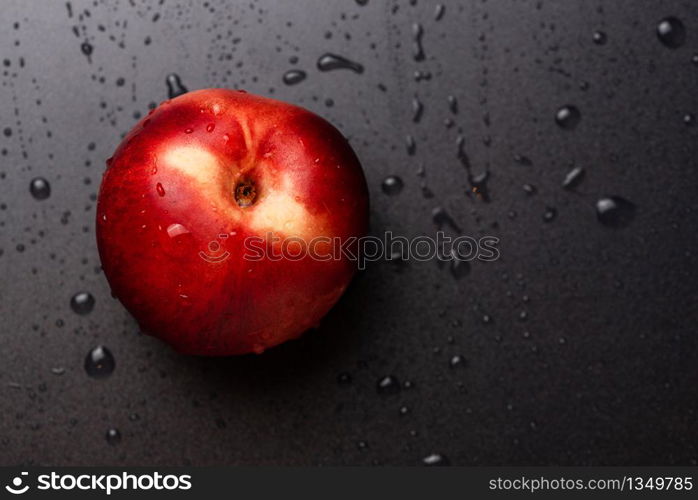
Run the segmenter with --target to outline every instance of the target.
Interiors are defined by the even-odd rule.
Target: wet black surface
[[[436,452],[453,464],[695,464],[698,459],[696,245],[698,14],[693,1],[488,1],[458,2],[398,1],[206,1],[15,2],[4,2],[0,33],[0,150],[0,462],[4,464],[416,464]],[[501,260],[454,269],[431,262],[376,263],[361,274],[318,331],[263,355],[232,359],[199,359],[180,356],[158,341],[137,334],[137,325],[111,296],[100,267],[94,239],[95,198],[105,160],[137,118],[167,96],[169,88],[237,87],[301,104],[327,117],[349,137],[364,165],[371,190],[373,233],[433,234],[438,206],[453,219],[444,230],[500,237]],[[343,56],[361,66],[327,71],[326,53]],[[390,175],[401,177],[402,190],[391,180],[387,195],[381,184]],[[90,352],[102,343],[114,357],[115,369],[103,350]],[[584,170],[566,181],[575,166]]]

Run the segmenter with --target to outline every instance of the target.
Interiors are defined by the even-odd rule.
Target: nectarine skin
[[[344,240],[364,236],[368,223],[368,192],[361,165],[345,138],[328,122],[305,109],[282,102],[234,90],[210,89],[191,92],[165,102],[140,121],[117,148],[102,179],[97,208],[97,242],[104,271],[114,294],[137,320],[143,332],[161,338],[182,353],[217,356],[259,352],[300,335],[317,324],[345,291],[358,265],[341,254],[329,260],[318,260],[306,255],[298,260],[263,258],[255,260],[246,259],[245,238],[298,238],[307,242],[319,236]]]

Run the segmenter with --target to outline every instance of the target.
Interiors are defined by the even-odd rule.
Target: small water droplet
[[[423,111],[423,105],[421,101],[417,95],[415,95],[412,100],[412,119],[414,123],[418,123],[421,119]]]
[[[536,187],[530,184],[524,184],[522,187],[522,188],[526,194],[531,195],[535,194],[536,192]]]
[[[683,117],[683,123],[688,126],[693,126],[695,122],[695,115],[691,113],[686,113]]]
[[[450,273],[457,281],[468,275],[470,272],[471,266],[469,261],[456,259],[454,257],[450,264]]]
[[[456,97],[452,95],[448,95],[447,100],[449,109],[453,114],[457,114],[458,110],[458,102]]]
[[[558,213],[556,208],[549,206],[548,205],[545,209],[543,216],[543,221],[546,222],[552,222],[557,217],[557,213]]]
[[[412,25],[413,45],[413,57],[415,61],[421,61],[425,59],[425,56],[423,48],[422,39],[424,31],[422,25],[419,23],[415,23]]]
[[[562,187],[569,190],[573,189],[579,185],[584,178],[585,172],[582,167],[574,167],[571,171],[567,173],[562,183]]]
[[[161,183],[157,183],[156,186],[156,190],[158,194],[160,197],[164,197],[165,195],[165,190],[162,184]]]
[[[436,4],[434,14],[434,18],[437,22],[438,21],[442,19],[445,12],[445,8],[443,4]]]
[[[89,42],[85,41],[81,44],[81,50],[83,54],[89,58],[93,51],[93,47]]]
[[[657,36],[661,43],[670,48],[677,48],[683,45],[686,40],[686,31],[683,22],[675,17],[671,16],[663,19],[657,24]]]
[[[405,145],[408,155],[412,156],[415,154],[416,150],[416,143],[413,136],[411,135],[406,135],[405,140]]]
[[[100,345],[91,350],[85,359],[84,368],[88,376],[95,378],[103,378],[112,374],[115,368],[115,360],[109,349]]]
[[[350,384],[353,380],[353,378],[350,373],[346,372],[342,372],[337,375],[337,383],[341,385],[346,385]]]
[[[566,130],[571,130],[575,128],[579,123],[581,119],[581,114],[577,107],[570,105],[566,105],[558,109],[555,116],[555,121],[557,125]]]
[[[363,73],[364,67],[358,63],[336,54],[326,53],[319,58],[317,62],[317,68],[321,71],[331,71],[339,69],[347,69],[359,74]]]
[[[306,79],[307,73],[304,71],[295,69],[285,72],[282,78],[283,83],[287,85],[294,85],[299,83]]]
[[[70,305],[71,309],[78,315],[86,315],[90,313],[93,309],[95,304],[95,299],[90,293],[86,292],[78,292],[71,298]]]
[[[37,200],[44,200],[50,197],[51,192],[51,188],[49,183],[46,179],[39,177],[30,180],[30,192],[33,197]]]
[[[391,395],[399,393],[401,389],[401,386],[398,379],[392,375],[388,375],[379,379],[376,386],[376,389],[379,394],[386,395]]]
[[[209,133],[213,132],[215,128],[215,124],[213,123],[209,123],[206,127],[206,131]]]
[[[121,440],[121,434],[119,430],[115,428],[112,428],[107,431],[106,435],[106,439],[108,444],[113,446],[118,444]]]
[[[450,215],[444,208],[439,206],[432,209],[432,220],[439,230],[446,226],[451,227],[455,232],[460,233],[461,231],[460,227],[457,225],[455,221]]]
[[[456,368],[461,367],[465,365],[465,360],[463,356],[459,355],[455,355],[450,359],[449,364],[451,368]]]
[[[188,92],[188,90],[183,84],[179,75],[175,73],[169,73],[166,78],[166,82],[168,90],[168,98],[172,99]]]
[[[385,178],[381,186],[382,190],[385,194],[393,196],[399,194],[402,190],[404,185],[402,179],[397,176],[392,175]]]
[[[634,219],[636,206],[631,202],[621,197],[615,196],[600,198],[596,204],[597,219],[604,225],[618,228],[627,226]]]
[[[449,460],[444,455],[433,453],[423,458],[422,461],[423,465],[428,466],[449,466]]]
[[[593,34],[592,39],[595,44],[600,45],[605,45],[607,41],[607,36],[605,32],[599,31],[595,31]]]

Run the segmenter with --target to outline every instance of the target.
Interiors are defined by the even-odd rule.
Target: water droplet
[[[385,178],[381,186],[384,193],[391,196],[399,194],[402,190],[404,185],[401,178],[393,175]]]
[[[343,372],[338,374],[337,379],[337,383],[341,385],[346,385],[350,384],[353,380],[353,378],[350,373],[347,372]]]
[[[634,219],[635,213],[635,205],[629,201],[617,196],[610,196],[598,200],[596,204],[597,219],[604,225],[618,228],[627,226]]]
[[[442,19],[445,12],[445,8],[443,4],[436,4],[434,14],[434,18],[437,22],[438,21]]]
[[[412,25],[413,45],[413,57],[415,61],[421,61],[425,59],[425,56],[422,43],[422,39],[424,31],[422,25],[419,23],[415,23]]]
[[[555,116],[555,120],[558,126],[566,130],[571,130],[575,128],[579,123],[581,119],[581,114],[577,107],[570,105],[566,105],[558,109]]]
[[[183,84],[178,74],[174,73],[169,73],[166,78],[166,82],[168,90],[168,98],[172,99],[188,92],[188,90]]]
[[[52,375],[53,374],[57,376],[63,375],[65,372],[65,368],[61,367],[55,367],[51,368]]]
[[[607,41],[607,36],[605,32],[599,31],[595,31],[593,34],[592,38],[594,43],[598,45],[605,45]]]
[[[456,368],[461,367],[465,365],[465,359],[463,356],[459,355],[455,355],[450,359],[449,364],[451,368]]]
[[[93,309],[95,304],[95,299],[90,293],[86,292],[78,292],[71,298],[70,305],[71,309],[78,315],[86,315],[90,313]]]
[[[51,192],[51,188],[49,183],[46,179],[39,177],[30,180],[30,192],[33,197],[37,200],[45,200],[50,196]]]
[[[543,215],[543,221],[546,222],[552,222],[557,216],[557,209],[553,207],[547,206]]]
[[[421,119],[423,111],[423,105],[421,101],[417,95],[414,95],[412,102],[412,119],[414,123],[418,123]]]
[[[657,36],[662,44],[670,48],[677,48],[683,45],[686,40],[686,31],[683,22],[675,17],[671,16],[661,20],[657,26]]]
[[[565,177],[562,183],[562,187],[569,190],[573,189],[579,185],[584,178],[585,172],[582,167],[574,167]]]
[[[115,368],[115,361],[113,356],[109,349],[100,345],[91,350],[86,357],[84,365],[85,370],[88,376],[95,378],[103,378],[112,374]]]
[[[453,114],[457,114],[458,110],[458,102],[456,97],[450,94],[447,98],[448,105],[449,109]]]
[[[307,75],[305,71],[295,69],[285,72],[282,78],[283,83],[287,85],[294,85],[299,83],[306,79]]]
[[[83,54],[89,58],[93,51],[93,47],[89,42],[85,41],[81,44],[81,50]]]
[[[363,73],[364,69],[362,65],[358,63],[336,54],[326,53],[319,58],[317,62],[317,68],[322,72],[340,69],[347,69],[359,74]]]
[[[193,133],[193,128],[186,128],[184,131],[185,134],[189,134]]]
[[[407,153],[411,156],[415,154],[416,150],[416,143],[413,136],[408,134],[405,138],[405,145]]]
[[[531,195],[535,194],[536,192],[536,187],[530,184],[524,184],[522,187],[522,188],[526,194]]]
[[[113,446],[118,444],[121,440],[121,434],[119,430],[115,428],[112,428],[107,431],[106,435],[106,439],[108,444]]]
[[[686,113],[683,117],[683,123],[688,126],[693,126],[695,122],[695,115],[691,113]]]
[[[454,257],[450,264],[450,273],[457,281],[468,275],[470,272],[471,267],[469,262],[465,260],[455,259]]]
[[[379,394],[386,395],[391,395],[399,393],[401,389],[401,386],[398,379],[394,376],[390,375],[387,375],[378,380],[377,384],[376,389]]]
[[[423,465],[428,466],[449,466],[449,460],[443,455],[434,453],[427,456],[422,459]]]
[[[206,131],[209,133],[213,132],[215,128],[215,124],[213,123],[209,123],[206,127]]]
[[[157,183],[156,186],[156,190],[158,194],[160,197],[164,197],[165,195],[165,190],[162,184],[161,183]]]
[[[460,227],[456,223],[455,221],[445,209],[441,207],[435,207],[432,211],[432,220],[439,230],[446,226],[451,227],[455,232],[460,233],[461,231]]]

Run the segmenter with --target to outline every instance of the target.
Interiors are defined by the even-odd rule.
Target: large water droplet
[[[71,298],[70,305],[71,309],[77,314],[82,315],[86,315],[90,313],[93,309],[95,304],[95,299],[90,293],[86,292],[78,292]]]
[[[386,177],[382,183],[381,187],[383,192],[388,195],[396,195],[400,193],[404,186],[403,182],[401,178],[395,175]]]
[[[103,378],[112,374],[115,368],[115,360],[109,349],[100,345],[91,350],[86,357],[84,365],[85,370],[88,376],[95,378]]]
[[[294,85],[299,83],[306,79],[307,75],[305,71],[295,69],[285,72],[282,78],[283,83],[287,85]]]
[[[39,177],[31,180],[30,185],[30,192],[33,197],[37,200],[42,200],[46,199],[50,196],[51,192],[51,188],[49,182],[43,178]]]
[[[320,71],[330,71],[340,69],[345,69],[353,71],[360,74],[363,73],[364,69],[362,65],[346,58],[335,54],[327,53],[318,58],[317,66]]]
[[[558,126],[566,130],[570,130],[575,128],[579,123],[581,119],[581,114],[577,107],[570,105],[566,105],[558,109],[555,116],[555,120]]]
[[[686,40],[686,31],[683,22],[675,17],[671,16],[661,20],[657,26],[657,36],[664,45],[670,48],[677,48],[683,45]]]
[[[175,73],[167,74],[166,81],[168,92],[168,97],[171,99],[184,94],[188,92],[188,90],[183,84],[179,75]]]
[[[636,206],[631,202],[621,197],[613,196],[598,199],[596,206],[597,217],[600,222],[606,226],[619,228],[627,226],[634,219]]]

